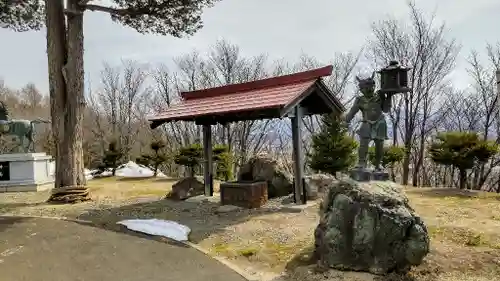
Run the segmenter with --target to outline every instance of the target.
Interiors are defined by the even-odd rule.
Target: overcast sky
[[[257,55],[266,52],[271,59],[284,57],[293,61],[303,52],[322,60],[329,61],[336,52],[357,51],[371,35],[370,24],[388,15],[403,19],[407,17],[408,11],[404,0],[253,0],[224,0],[204,13],[205,27],[192,38],[176,39],[168,36],[140,35],[133,30],[114,23],[104,14],[87,12],[85,19],[85,63],[86,73],[93,84],[98,83],[99,72],[103,62],[118,63],[122,58],[154,63],[161,62],[170,64],[173,58],[190,51],[194,48],[203,51],[213,45],[217,39],[223,38],[234,44],[239,45],[243,55]],[[417,6],[429,14],[435,13],[437,20],[446,22],[450,32],[463,46],[461,55],[463,59],[472,48],[483,50],[486,42],[500,42],[500,0],[417,0]],[[32,81],[44,92],[48,91],[45,32],[14,33],[8,30],[0,30],[0,76],[9,87],[20,87]],[[462,58],[453,77],[454,84],[459,87],[466,86],[465,62]]]

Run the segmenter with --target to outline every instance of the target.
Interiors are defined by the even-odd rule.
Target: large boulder
[[[342,180],[332,185],[321,206],[321,215],[319,224],[315,231],[315,254],[322,266],[343,270],[366,271],[375,274],[385,274],[389,272],[406,272],[411,266],[420,264],[429,251],[429,238],[426,226],[409,205],[409,200],[403,192],[401,186],[391,182],[369,182],[361,183],[351,180]]]
[[[318,174],[314,174],[303,177],[305,178],[305,184],[306,192],[308,199],[312,200],[317,199],[319,194],[322,194],[327,191],[329,186],[333,186],[331,185],[338,180],[332,175],[326,174]]]
[[[268,197],[271,198],[289,195],[289,194],[293,192],[293,178],[279,162],[266,155],[259,155],[252,158],[240,168],[238,175],[238,181],[266,181],[268,186]]]
[[[167,198],[177,200],[184,200],[196,196],[204,194],[204,185],[201,181],[194,177],[188,177],[182,179],[177,182],[172,186],[172,190],[167,196]]]

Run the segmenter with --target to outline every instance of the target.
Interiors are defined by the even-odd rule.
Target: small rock
[[[231,205],[221,205],[216,211],[216,213],[225,213],[237,211],[241,210],[242,208],[237,206]]]
[[[180,200],[184,200],[188,198],[204,194],[204,184],[195,177],[189,177],[180,180],[172,186],[172,190],[168,197],[171,199]]]
[[[238,176],[238,181],[266,181],[268,190],[268,198],[273,198],[287,195],[293,192],[293,177],[282,164],[270,156],[265,154],[261,154],[254,157],[241,167]]]
[[[307,199],[312,200],[318,199],[318,195],[326,191],[327,188],[337,181],[335,177],[333,175],[323,174],[313,174],[311,175],[303,177],[305,178],[305,186],[307,194]]]

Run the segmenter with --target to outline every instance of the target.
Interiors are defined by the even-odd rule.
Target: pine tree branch
[[[103,6],[92,4],[84,4],[86,5],[81,5],[87,10],[92,11],[96,11],[103,12],[116,15],[122,15],[129,12],[129,10],[127,9],[119,9]]]

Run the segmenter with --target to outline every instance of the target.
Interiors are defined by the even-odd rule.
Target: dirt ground
[[[152,179],[134,180],[107,178],[89,181],[93,201],[73,205],[49,205],[45,203],[49,193],[32,193],[0,194],[0,214],[58,216],[88,220],[106,229],[117,229],[116,221],[129,218],[156,218],[174,220],[189,226],[192,230],[190,241],[197,244],[214,255],[228,259],[250,274],[269,281],[284,272],[288,272],[277,280],[361,280],[377,280],[373,275],[359,273],[317,272],[310,258],[313,247],[313,233],[318,221],[317,203],[303,210],[280,208],[276,201],[265,208],[218,214],[217,210],[218,204],[214,202],[195,203],[170,201],[162,199],[176,179]],[[406,189],[411,203],[427,224],[431,237],[432,249],[424,264],[416,268],[407,276],[384,277],[378,280],[425,281],[429,280],[450,281],[497,280],[500,272],[500,195],[484,193],[462,192],[456,190],[434,189]]]

